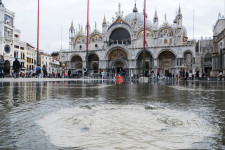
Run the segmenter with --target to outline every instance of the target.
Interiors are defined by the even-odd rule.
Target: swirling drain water
[[[156,108],[153,106],[145,106],[147,107],[130,105],[102,105],[100,106],[83,106],[75,108],[65,109],[59,111],[53,114],[47,116],[37,122],[53,144],[60,147],[77,147],[83,149],[94,149],[98,150],[109,149],[129,150],[144,149],[179,149],[190,148],[194,142],[201,142],[206,137],[216,133],[217,132],[216,128],[210,125],[193,113],[167,109]]]

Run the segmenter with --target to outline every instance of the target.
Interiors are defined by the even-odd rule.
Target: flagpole
[[[89,46],[88,48],[89,44],[89,0],[87,0],[87,37],[86,50],[86,71],[89,71],[87,70],[88,68],[88,50]]]
[[[143,40],[144,38],[143,45],[143,77],[145,77],[145,68],[146,70],[145,66],[146,67],[145,63],[146,49],[146,0],[144,0],[144,36]]]
[[[37,66],[39,66],[39,0],[38,1],[38,18],[37,31]]]

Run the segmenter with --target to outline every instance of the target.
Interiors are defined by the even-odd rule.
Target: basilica
[[[194,40],[189,40],[187,36],[187,31],[183,23],[183,17],[181,8],[179,6],[177,13],[174,18],[173,22],[168,22],[166,16],[160,19],[164,22],[159,25],[159,19],[156,10],[153,20],[148,19],[148,14],[144,15],[144,12],[139,12],[136,3],[132,12],[125,16],[121,10],[121,6],[119,3],[116,14],[111,23],[107,22],[105,16],[102,25],[102,31],[98,31],[97,26],[89,35],[89,48],[87,53],[86,48],[86,36],[83,27],[79,27],[76,31],[73,24],[73,21],[69,30],[70,50],[61,50],[61,60],[64,67],[63,69],[66,73],[69,69],[73,72],[83,74],[87,68],[89,74],[98,74],[99,72],[103,72],[114,75],[118,74],[122,72],[129,76],[133,74],[142,74],[143,68],[147,74],[159,72],[165,76],[169,74],[178,75],[180,70],[184,70],[187,72],[195,73],[199,69],[200,61],[196,53],[196,44]],[[143,48],[144,34],[144,16],[146,16],[146,49]]]

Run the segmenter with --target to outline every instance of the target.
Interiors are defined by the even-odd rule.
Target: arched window
[[[131,38],[130,34],[126,29],[122,28],[118,28],[114,30],[110,36],[110,38],[109,45],[116,44],[123,44],[121,43],[126,44],[131,44]]]

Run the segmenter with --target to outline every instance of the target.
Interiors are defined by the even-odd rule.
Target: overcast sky
[[[61,46],[61,27],[62,29],[62,49],[69,49],[69,28],[73,19],[75,28],[78,28],[78,24],[86,25],[86,12],[87,0],[40,0],[40,49],[44,50],[47,53],[60,50]],[[159,23],[162,24],[164,20],[165,12],[167,15],[167,20],[172,23],[180,4],[183,16],[183,24],[187,29],[189,39],[193,39],[193,10],[195,10],[195,38],[206,37],[212,37],[212,28],[218,17],[219,12],[224,15],[225,0],[147,0],[147,7],[148,19],[153,20],[155,9],[156,7],[159,18]],[[6,8],[14,12],[16,17],[14,23],[16,28],[21,30],[21,40],[29,43],[36,47],[37,35],[37,4],[38,0],[2,0],[2,1]],[[115,12],[118,11],[118,4],[121,3],[121,8],[125,16],[133,11],[135,0],[90,0],[90,21],[91,29],[93,30],[96,22],[99,30],[101,31],[103,19],[105,14],[107,21],[112,21],[112,17],[115,17]],[[144,0],[137,0],[138,11],[143,13],[143,4]]]

